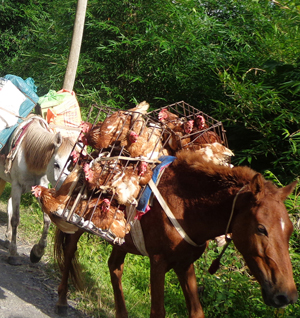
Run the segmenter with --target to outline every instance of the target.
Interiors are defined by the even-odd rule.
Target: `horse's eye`
[[[263,235],[268,236],[268,233],[265,227],[261,224],[259,224],[258,227],[258,232]]]
[[[59,168],[59,165],[56,161],[54,164],[54,168],[57,169]]]

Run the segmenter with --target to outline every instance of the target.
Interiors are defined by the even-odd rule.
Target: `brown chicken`
[[[185,122],[180,126],[177,126],[174,128],[170,138],[168,142],[168,144],[172,150],[176,152],[176,151],[181,149],[185,147],[190,143],[191,139],[190,135],[192,132],[194,121],[190,120]]]
[[[165,108],[158,113],[158,117],[159,121],[166,125],[170,128],[172,129],[176,126],[180,124],[182,124],[182,122],[178,115],[175,114],[169,111]]]
[[[194,126],[196,130],[197,131],[201,131],[201,130],[209,128],[209,127],[206,122],[204,117],[200,115],[197,115],[195,119],[194,120]]]
[[[179,118],[179,116],[167,110],[167,108],[164,108],[159,112],[158,117],[159,121],[168,128],[169,128],[172,134],[176,131],[182,131],[182,126],[186,120],[183,118]],[[170,153],[168,154],[174,154],[174,150],[169,146],[169,142],[171,138],[169,133],[165,132],[162,137],[163,137],[163,141],[165,145],[166,150]]]
[[[140,135],[133,131],[130,131],[128,135],[128,142],[125,148],[129,153],[132,158],[143,158],[155,160],[159,157],[163,147],[162,143],[161,130],[155,127],[145,127]]]
[[[148,163],[144,161],[140,161],[139,165],[138,166],[138,174],[140,179],[139,183],[141,186],[146,185],[147,185],[150,180],[151,180],[153,173],[152,169],[150,168]]]
[[[92,198],[90,201],[86,200],[81,200],[76,208],[75,213],[81,216],[85,219],[83,226],[93,229],[93,225],[103,230],[108,230],[112,233],[119,238],[123,238],[130,230],[130,226],[127,222],[125,218],[124,212],[119,209],[114,201],[110,202],[110,200],[106,198],[99,201],[98,198]]]
[[[102,122],[101,121],[94,125],[88,122],[82,122],[80,126],[81,130],[81,135],[80,133],[79,141],[82,141],[84,145],[89,145],[93,148],[95,149],[99,149],[97,146],[97,141],[100,137],[100,131],[102,124]]]
[[[132,165],[127,165],[122,161],[111,160],[111,162],[104,164],[106,165],[97,162],[93,162],[93,165],[86,164],[84,167],[85,177],[87,183],[88,189],[93,190],[98,189],[98,190],[113,196],[117,200],[119,204],[124,205],[136,204],[137,203],[136,199],[140,191],[141,187],[139,184],[138,168],[136,168]]]
[[[67,177],[63,183],[59,190],[52,188],[49,189],[40,185],[32,187],[32,193],[38,198],[44,213],[48,214],[52,222],[62,231],[70,234],[75,233],[78,229],[78,227],[72,224],[66,222],[60,217],[55,214],[61,215],[73,191],[76,186],[81,174],[81,167],[77,165]]]
[[[112,177],[112,170],[108,165],[95,160],[91,163],[93,164],[87,163],[85,163],[83,170],[84,170],[86,183],[89,190],[93,190],[100,189],[100,186],[106,185]]]
[[[135,107],[125,111],[122,110],[114,112],[114,113],[106,118],[98,129],[93,129],[86,133],[85,132],[85,137],[88,142],[94,149],[98,149],[107,148],[112,145],[117,141],[119,141],[125,138],[129,129],[131,129],[139,133],[142,127],[145,123],[142,114],[146,114],[149,107],[149,104],[144,101]]]
[[[211,144],[216,142],[222,144],[222,141],[218,134],[211,130],[205,130],[209,128],[209,127],[206,123],[204,117],[200,115],[199,115],[195,118],[194,123],[194,129],[193,129],[191,137],[193,141],[193,144],[191,148],[195,150],[200,149],[201,149],[203,144]]]

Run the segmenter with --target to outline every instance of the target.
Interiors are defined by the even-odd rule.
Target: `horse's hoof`
[[[41,259],[41,257],[40,257],[35,254],[33,248],[30,253],[30,259],[31,263],[38,263]]]
[[[68,312],[68,305],[66,306],[60,305],[56,305],[55,309],[55,313],[59,315],[60,316],[67,316]]]
[[[37,244],[35,244],[32,248],[30,254],[30,261],[33,263],[38,263],[44,254],[44,249],[42,248]]]
[[[19,257],[15,256],[9,256],[7,262],[8,260],[8,264],[15,266],[23,265],[22,264],[22,263]]]

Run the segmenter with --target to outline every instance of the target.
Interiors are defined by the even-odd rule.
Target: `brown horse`
[[[252,273],[260,284],[264,301],[267,305],[279,308],[296,302],[298,295],[294,280],[289,253],[289,240],[293,227],[283,202],[296,186],[296,181],[283,188],[278,188],[260,174],[247,167],[227,167],[205,162],[194,152],[182,152],[177,154],[177,159],[165,171],[159,182],[158,189],[181,226],[197,247],[185,241],[175,228],[156,199],[154,201],[150,211],[141,218],[141,226],[143,230],[146,249],[150,258],[151,306],[151,318],[165,317],[164,300],[164,283],[166,271],[173,269],[177,275],[184,294],[190,318],[203,318],[204,314],[197,294],[197,283],[193,264],[204,252],[207,241],[224,234],[228,229],[237,248],[244,258]],[[71,235],[58,232],[56,236],[55,250],[62,272],[62,279],[58,290],[59,298],[56,308],[59,313],[64,313],[67,309],[68,276],[76,274],[75,260],[74,255],[82,229]],[[116,318],[128,317],[125,304],[121,281],[126,253],[141,254],[135,246],[129,232],[122,246],[114,245],[108,264],[110,271],[115,300]]]

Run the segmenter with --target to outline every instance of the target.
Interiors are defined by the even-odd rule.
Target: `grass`
[[[263,303],[259,285],[252,277],[239,254],[232,245],[225,253],[222,259],[222,265],[215,275],[209,275],[208,270],[211,263],[217,256],[220,251],[212,241],[209,247],[202,258],[195,263],[195,267],[199,285],[204,286],[204,290],[200,297],[207,318],[290,318],[300,317],[300,306],[299,302],[284,309],[275,309],[267,306]],[[98,318],[114,318],[114,301],[107,263],[112,246],[98,237],[85,233],[80,239],[78,251],[78,256],[83,270],[86,286],[83,291],[75,291],[71,284],[69,298],[76,306],[90,317]],[[150,287],[149,278],[150,266],[148,258],[127,254],[123,278],[123,287],[128,311],[131,318],[140,318],[149,317],[150,311]],[[33,195],[28,194],[23,196],[21,203],[21,219],[18,234],[30,242],[35,243],[41,232],[42,226],[42,213]],[[187,312],[183,295],[177,279],[172,270],[166,275],[165,292],[166,318],[180,318],[187,317]],[[55,225],[51,225],[46,255],[41,259],[47,262],[47,267],[50,275],[58,281],[60,275],[54,263],[52,254]],[[294,271],[294,278],[300,291],[300,262],[299,251],[294,246],[291,250],[291,255]],[[2,203],[6,203],[10,192],[10,185],[7,185],[3,194],[0,199]],[[299,238],[299,233],[293,236]]]

